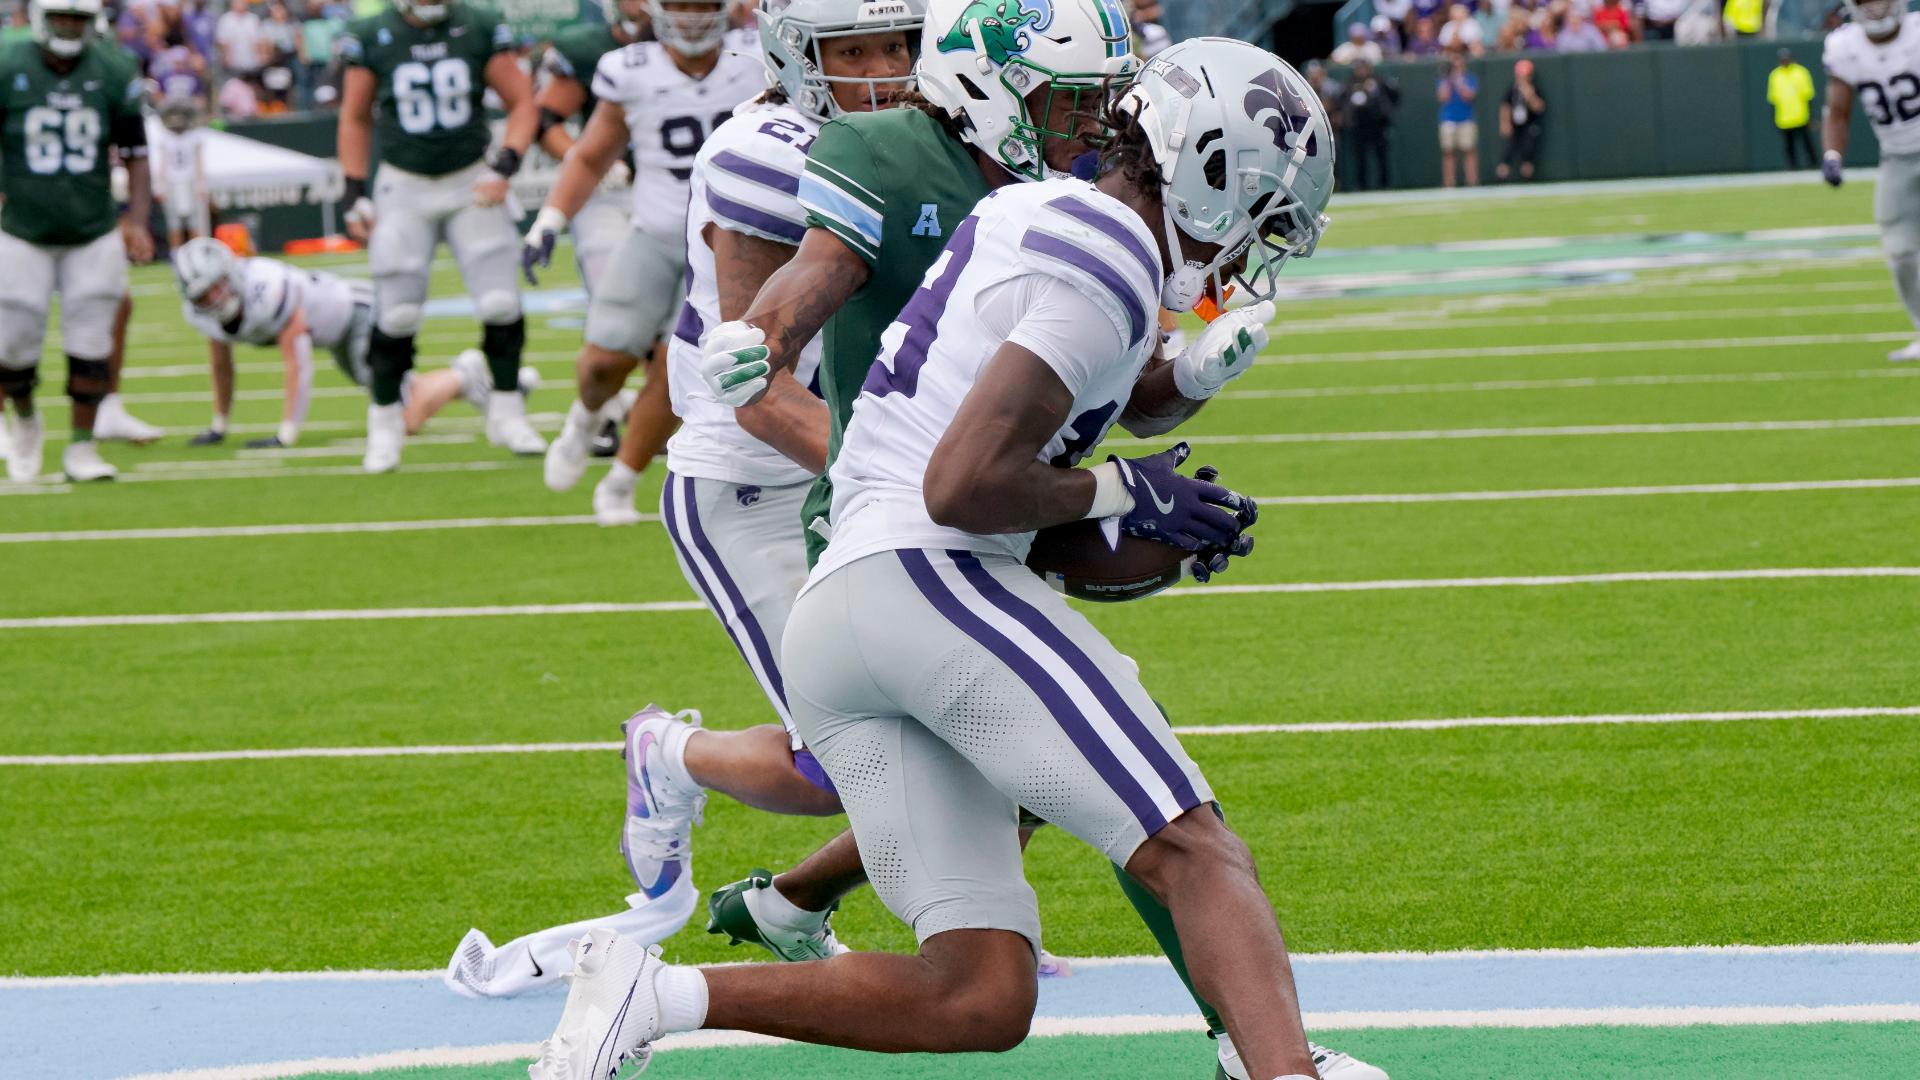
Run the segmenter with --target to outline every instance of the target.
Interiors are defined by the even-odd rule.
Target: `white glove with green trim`
[[[710,393],[721,403],[738,409],[755,401],[764,393],[769,383],[771,369],[764,331],[743,321],[731,321],[718,326],[706,336],[698,368]]]
[[[1211,398],[1228,383],[1246,373],[1269,340],[1267,325],[1275,317],[1275,305],[1270,301],[1261,301],[1229,312],[1214,320],[1174,361],[1173,375],[1177,390],[1189,400],[1205,400]]]

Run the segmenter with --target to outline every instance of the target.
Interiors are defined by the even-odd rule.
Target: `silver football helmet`
[[[637,39],[645,26],[640,17],[629,15],[625,5],[632,4],[644,14],[650,6],[645,0],[600,0],[601,10],[608,26],[616,28],[629,39]]]
[[[820,43],[836,38],[892,31],[905,31],[911,49],[919,49],[926,0],[760,0],[756,13],[771,82],[781,88],[795,109],[824,121],[842,113],[832,94],[834,84],[865,84],[873,108],[880,109],[894,93],[913,87],[913,74],[895,78],[828,77],[823,72]]]
[[[438,0],[432,3],[426,3],[419,0],[391,0],[393,8],[405,16],[409,16],[423,23],[433,24],[446,21],[451,15],[453,0]]]
[[[1898,28],[1906,7],[1905,0],[1843,0],[1853,22],[1860,26],[1872,38],[1881,39],[1892,35]]]
[[[240,314],[242,303],[242,263],[232,250],[218,240],[201,236],[184,243],[174,256],[176,279],[181,295],[197,310],[215,317],[224,323],[230,323]]]
[[[1134,117],[1146,137],[1161,174],[1166,240],[1172,263],[1161,301],[1169,310],[1188,311],[1209,291],[1217,303],[1225,298],[1223,271],[1246,260],[1246,266],[1234,273],[1232,283],[1258,302],[1276,294],[1278,270],[1287,258],[1311,256],[1328,221],[1323,213],[1333,193],[1335,150],[1332,128],[1317,93],[1292,66],[1254,45],[1228,38],[1194,38],[1169,47],[1149,62],[1119,101],[1118,112]],[[1203,263],[1182,256],[1182,236],[1218,247],[1217,255]]]
[[[647,8],[655,36],[662,44],[685,56],[704,56],[716,49],[727,33],[733,0],[647,0]],[[706,10],[669,10],[668,3],[678,7],[699,7]]]
[[[1072,138],[1072,131],[1054,131],[1047,125],[1056,96],[1071,95],[1070,114],[1098,114],[1113,79],[1122,82],[1136,69],[1129,21],[1118,0],[928,0],[919,68],[919,88],[928,100],[962,122],[967,140],[1022,179],[1037,180],[1051,176],[1043,155],[1047,138]],[[1051,89],[1037,116],[1028,106],[1027,96],[1042,85]]]
[[[30,0],[28,10],[32,37],[41,48],[58,57],[71,58],[79,56],[94,39],[104,12],[103,0]],[[61,15],[75,16],[84,22],[74,24],[77,28],[75,33],[57,33],[47,17]]]

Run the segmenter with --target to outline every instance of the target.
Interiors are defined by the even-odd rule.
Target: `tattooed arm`
[[[792,341],[793,329],[775,330],[767,323],[757,323],[765,330],[776,360],[767,391],[759,400],[734,412],[742,429],[815,474],[824,472],[829,428],[827,406],[794,379],[793,366],[811,333]],[[764,294],[782,269],[797,264],[796,247],[708,225],[707,238],[714,252],[721,319],[755,321],[748,307]],[[830,311],[817,317],[822,325]]]
[[[790,249],[791,259],[765,280],[741,319],[764,331],[770,354],[769,361],[775,371],[791,370],[797,362],[800,350],[821,331],[825,324],[872,276],[869,264],[828,229],[817,227],[808,229],[797,251]]]

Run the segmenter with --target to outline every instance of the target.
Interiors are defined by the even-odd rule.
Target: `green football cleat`
[[[727,936],[731,945],[746,943],[761,946],[781,961],[796,962],[826,959],[850,950],[839,944],[830,926],[830,918],[838,904],[818,915],[817,924],[809,926],[784,926],[767,917],[765,910],[767,895],[773,892],[771,871],[756,867],[747,878],[719,888],[710,895],[708,933]]]

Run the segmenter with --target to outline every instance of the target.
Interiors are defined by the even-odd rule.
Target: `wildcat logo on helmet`
[[[965,9],[954,25],[938,43],[940,52],[970,51],[976,48],[974,29],[976,25],[988,59],[997,66],[1006,64],[1010,58],[1026,51],[1030,43],[1026,29],[1042,30],[1052,22],[1051,0],[977,0]]]
[[[1294,138],[1311,124],[1312,114],[1307,104],[1283,78],[1277,69],[1269,69],[1253,78],[1242,102],[1246,115],[1272,132],[1275,146],[1292,153]],[[1317,153],[1317,136],[1309,134],[1304,149],[1305,154],[1310,157]],[[1263,120],[1262,115],[1270,110],[1276,114]]]

